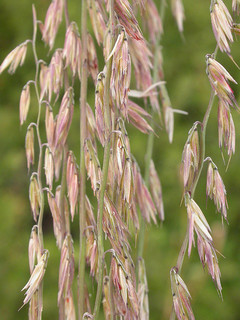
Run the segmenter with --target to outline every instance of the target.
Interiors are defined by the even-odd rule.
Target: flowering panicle
[[[219,99],[223,101],[227,104],[231,106],[236,105],[234,106],[238,107],[234,94],[228,82],[231,81],[237,84],[237,83],[224,67],[219,63],[210,55],[206,55],[207,68],[207,72],[210,82],[211,85],[213,89],[216,93]]]
[[[77,25],[74,21],[69,26],[66,33],[64,46],[63,53],[63,57],[65,58],[66,62],[66,66],[70,66],[70,67],[72,71],[74,77],[77,72],[80,79],[81,58],[82,51],[82,47]]]
[[[179,32],[183,33],[183,22],[185,18],[184,9],[183,5],[182,0],[171,0],[171,3],[172,13],[176,21],[178,28]]]
[[[178,273],[177,267],[173,267],[170,271],[171,289],[172,289],[173,303],[176,315],[178,319],[178,320],[182,320],[187,319],[193,320],[195,319],[191,306],[190,302],[191,296],[186,285],[183,280]]]
[[[218,110],[218,130],[219,146],[222,150],[222,147],[226,148],[228,156],[231,158],[231,155],[235,153],[235,128],[233,120],[228,104],[222,101],[219,101]]]
[[[213,199],[218,211],[221,212],[222,215],[225,219],[227,222],[227,207],[226,190],[224,184],[217,168],[215,164],[211,161],[209,163],[207,174],[206,195],[210,197],[210,199]]]
[[[25,60],[26,55],[27,51],[27,45],[29,41],[28,39],[27,41],[26,41],[18,46],[9,53],[0,66],[0,75],[10,64],[9,73],[12,74],[16,71],[16,70],[19,65],[22,66]]]
[[[211,14],[210,12],[211,17],[211,21],[214,35],[216,39],[218,45],[221,51],[230,54],[230,49],[229,42],[233,42],[232,29],[232,27],[233,23],[232,18],[227,8],[223,2],[222,0],[213,0],[211,6]]]
[[[121,25],[123,25],[128,35],[132,38],[138,40],[143,40],[143,38],[137,21],[135,17],[132,9],[128,0],[118,0],[114,1],[114,9]]]
[[[42,34],[42,38],[46,44],[48,44],[50,48],[50,50],[53,48],[57,32],[60,24],[62,20],[63,7],[64,5],[63,0],[53,0],[50,5],[47,11],[44,24],[40,25]]]

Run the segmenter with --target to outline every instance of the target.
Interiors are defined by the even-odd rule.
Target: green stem
[[[84,144],[86,137],[86,110],[87,88],[88,69],[87,68],[87,0],[82,0],[81,30],[82,40],[82,60],[81,81],[80,104],[80,189],[79,212],[79,222],[80,242],[79,263],[78,286],[78,312],[79,320],[81,320],[84,313],[84,288],[85,268],[86,246],[86,238],[84,232],[86,225],[85,199],[86,191],[86,174],[84,152]]]
[[[98,319],[100,309],[102,294],[103,279],[104,261],[104,253],[103,230],[102,225],[104,206],[104,199],[107,181],[108,175],[108,170],[110,157],[111,141],[110,137],[111,135],[111,127],[110,104],[110,84],[112,68],[112,57],[107,61],[106,68],[106,73],[104,89],[104,109],[105,133],[105,139],[104,154],[102,174],[101,183],[99,192],[98,209],[97,225],[98,255],[98,273],[97,280],[98,284],[96,297],[94,309],[94,319]],[[109,21],[111,33],[111,42],[110,51],[113,47],[114,37],[114,0],[110,0],[110,14]]]
[[[39,63],[36,48],[37,25],[37,21],[35,8],[33,4],[32,8],[33,12],[33,33],[32,46],[34,59],[36,67],[34,85],[35,83],[35,90],[37,98],[38,104],[38,112],[36,126],[36,130],[39,147],[39,156],[37,172],[38,176],[38,182],[40,194],[40,210],[38,220],[38,235],[40,247],[41,254],[43,254],[44,247],[43,236],[42,226],[44,210],[44,194],[43,194],[41,177],[42,171],[42,145],[39,127],[41,114],[41,105],[39,92],[38,85]],[[41,320],[42,316],[43,302],[43,281],[39,284],[38,293],[38,311],[37,320]]]

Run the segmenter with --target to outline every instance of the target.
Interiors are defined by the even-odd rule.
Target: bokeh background
[[[171,13],[169,2],[166,12],[162,42],[164,62],[164,70],[168,88],[173,107],[187,111],[189,116],[175,115],[175,131],[173,144],[169,144],[166,133],[158,128],[153,157],[162,183],[166,220],[162,225],[148,226],[144,250],[149,286],[150,319],[168,319],[171,309],[171,296],[169,270],[175,264],[187,226],[187,216],[184,206],[180,206],[182,191],[179,175],[179,169],[183,147],[186,140],[188,131],[196,120],[202,120],[210,95],[210,87],[205,71],[205,55],[214,51],[216,45],[211,28],[209,10],[210,1],[200,1],[184,0],[185,9],[184,38],[180,36]],[[33,222],[28,199],[28,190],[29,176],[27,172],[24,147],[26,124],[20,129],[18,105],[21,91],[26,82],[34,77],[34,65],[31,51],[29,49],[24,67],[18,68],[14,77],[5,72],[0,76],[0,206],[1,210],[0,233],[0,309],[1,320],[27,319],[27,306],[18,312],[23,300],[22,288],[29,278],[28,257],[28,241]],[[192,295],[192,305],[196,319],[210,319],[227,320],[240,319],[240,237],[240,115],[233,109],[233,116],[236,127],[236,153],[233,157],[227,172],[218,145],[217,118],[217,106],[215,101],[207,130],[207,142],[206,153],[217,165],[224,181],[228,193],[229,215],[229,225],[223,223],[210,200],[206,206],[205,186],[206,182],[206,169],[205,167],[196,192],[196,200],[205,214],[212,228],[215,245],[223,256],[219,255],[219,262],[222,275],[223,300],[218,296],[215,286],[207,272],[203,270],[197,254],[197,249],[193,250],[190,258],[185,258],[182,275]],[[32,17],[31,0],[0,0],[0,62],[14,48],[23,41],[32,37]],[[60,255],[56,247],[52,229],[51,213],[46,208],[44,219],[44,231],[45,247],[51,251],[44,282],[44,307],[43,320],[58,319],[57,298],[58,269]],[[132,152],[143,170],[147,138],[129,125],[128,129],[132,146]],[[79,153],[78,97],[76,93],[75,119],[71,128],[69,145],[75,150],[75,154]],[[236,80],[240,83],[240,73],[227,56],[219,52],[218,59],[228,70]],[[69,1],[70,18],[80,23],[80,1]],[[43,21],[49,4],[49,0],[39,0],[35,2],[38,18]],[[78,242],[78,216],[72,226],[77,262]],[[237,38],[232,47],[233,58],[240,64],[240,44]],[[38,51],[40,59],[47,56],[47,51],[38,35]],[[63,32],[65,27],[63,22],[55,45],[63,46]],[[95,292],[94,282],[88,279],[89,292],[94,296]],[[29,120],[34,120],[36,112],[33,99]],[[93,85],[90,84],[88,101],[93,104]],[[238,102],[240,102],[239,85],[233,87]],[[230,1],[225,1],[227,5],[231,6]]]

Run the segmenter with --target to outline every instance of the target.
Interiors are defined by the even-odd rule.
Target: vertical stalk
[[[84,152],[84,144],[86,137],[86,109],[87,87],[87,79],[88,75],[87,64],[87,0],[82,0],[81,25],[82,47],[81,87],[80,96],[80,189],[79,212],[79,221],[80,243],[79,262],[78,285],[78,312],[79,320],[82,319],[84,312],[84,287],[85,267],[86,245],[86,238],[84,232],[86,221],[85,205],[86,183],[86,174]]]
[[[37,20],[36,13],[34,5],[32,6],[33,16],[33,33],[32,46],[34,59],[36,67],[34,85],[35,83],[35,90],[37,98],[38,104],[38,112],[36,126],[36,130],[39,147],[39,155],[37,172],[38,182],[40,194],[40,210],[38,220],[38,235],[40,247],[41,254],[43,254],[44,247],[43,236],[42,225],[44,210],[44,194],[43,194],[41,177],[42,171],[42,153],[43,151],[39,127],[40,120],[41,114],[41,105],[39,92],[38,85],[39,63],[36,48],[37,25]],[[38,309],[37,320],[41,320],[42,316],[43,302],[43,282],[42,280],[37,291],[38,297]]]
[[[103,279],[104,261],[104,244],[102,222],[103,218],[104,200],[105,191],[107,182],[109,162],[110,157],[111,139],[110,140],[111,132],[111,126],[110,103],[110,83],[112,67],[112,56],[107,62],[106,66],[106,70],[104,90],[104,108],[105,134],[105,139],[104,154],[102,174],[101,183],[99,192],[98,207],[97,227],[98,253],[98,283],[97,292],[94,309],[94,319],[98,319],[100,309],[102,294]],[[114,0],[110,0],[110,4],[109,11],[110,11],[109,24],[110,30],[112,35],[111,40],[110,51],[112,50],[114,41]]]

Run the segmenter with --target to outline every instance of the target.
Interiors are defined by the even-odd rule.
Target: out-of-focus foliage
[[[176,115],[174,142],[169,145],[166,133],[159,127],[155,141],[154,160],[162,183],[165,206],[166,220],[163,225],[157,227],[153,226],[146,236],[145,254],[149,285],[150,319],[168,319],[172,304],[169,275],[170,268],[176,263],[177,257],[186,228],[187,219],[185,208],[180,206],[182,192],[179,176],[179,169],[182,151],[188,132],[194,121],[202,119],[207,106],[210,94],[210,87],[205,71],[205,54],[214,52],[215,40],[211,29],[209,9],[210,1],[196,1],[184,0],[186,18],[185,23],[184,39],[179,34],[169,6],[166,11],[164,34],[162,40],[165,76],[173,107],[187,111],[189,116]],[[18,312],[23,300],[23,295],[20,291],[29,278],[27,251],[29,236],[33,222],[28,201],[28,181],[24,145],[26,127],[20,128],[18,106],[21,89],[29,79],[34,78],[34,65],[31,51],[29,49],[25,65],[17,71],[13,77],[4,72],[0,78],[0,204],[1,212],[0,235],[0,313],[4,320],[27,319],[27,306]],[[210,200],[206,208],[205,186],[206,167],[196,191],[196,198],[212,227],[216,247],[226,258],[219,256],[220,269],[222,273],[223,301],[219,297],[212,281],[202,267],[195,249],[190,259],[184,259],[183,277],[192,295],[192,306],[197,319],[239,319],[240,289],[240,255],[239,244],[240,222],[240,169],[239,164],[240,156],[240,115],[235,113],[234,117],[236,128],[237,148],[226,173],[221,154],[218,148],[217,123],[217,106],[215,105],[212,112],[207,130],[207,155],[213,157],[222,175],[228,193],[229,211],[229,226],[221,224],[221,219]],[[0,34],[0,61],[16,46],[32,36],[32,13],[30,0],[0,0],[0,19],[1,23]],[[57,319],[57,294],[58,272],[60,255],[55,245],[50,214],[46,209],[44,220],[44,231],[45,247],[51,252],[44,282],[44,319]],[[128,126],[129,134],[133,153],[143,169],[147,137]],[[76,96],[75,119],[72,126],[70,144],[78,150],[79,141],[78,132],[78,97]],[[234,78],[240,83],[240,72],[226,56],[220,53],[218,57]],[[69,1],[70,18],[79,22],[80,12],[80,1]],[[40,0],[35,3],[39,20],[44,19],[44,15],[49,4],[49,0]],[[232,47],[232,55],[239,64],[240,43],[236,41]],[[74,228],[75,252],[77,257],[78,229],[78,221],[75,217]],[[39,56],[46,56],[47,50],[39,40]],[[239,103],[239,86],[234,86],[236,98]],[[36,111],[32,102],[30,117],[34,117]],[[94,287],[89,279],[89,289],[95,296]],[[56,41],[62,45],[63,32]],[[93,104],[93,96],[90,91],[88,101]],[[63,25],[60,33],[65,30]],[[94,89],[91,83],[90,90]]]

